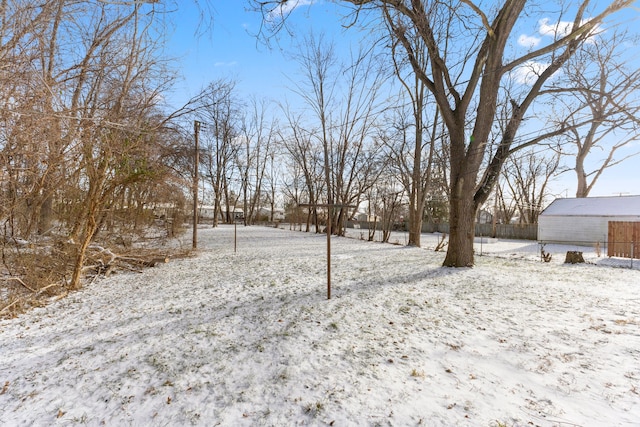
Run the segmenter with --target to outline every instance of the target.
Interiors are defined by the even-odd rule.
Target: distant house
[[[285,218],[285,214],[284,210],[279,208],[275,208],[272,213],[270,208],[261,207],[259,210],[258,219],[261,220],[265,218],[269,220],[273,213],[273,220],[276,221],[283,221]]]
[[[493,214],[490,212],[484,209],[480,209],[477,214],[476,217],[476,222],[479,224],[489,224],[493,222]]]
[[[198,216],[200,220],[212,220],[214,217],[214,206],[208,205],[199,205]],[[230,214],[234,220],[242,220],[244,217],[244,213],[242,209],[238,207],[234,207],[229,209]],[[227,210],[226,206],[221,206],[221,213],[218,214],[219,220],[224,221]]]
[[[369,215],[366,213],[356,213],[354,217],[355,220],[361,222],[369,222],[371,223],[378,222],[382,219],[379,216],[375,215]]]
[[[538,217],[538,241],[545,242],[575,244],[588,246],[598,243],[603,244],[607,242],[609,221],[640,221],[640,195],[634,196],[606,197],[571,198],[555,199]]]

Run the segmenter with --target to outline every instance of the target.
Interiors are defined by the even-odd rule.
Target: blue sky
[[[222,78],[235,79],[238,88],[244,96],[256,96],[281,100],[284,93],[294,85],[291,81],[299,71],[299,65],[289,56],[296,51],[296,43],[303,38],[308,29],[312,28],[316,31],[325,31],[343,38],[351,34],[346,34],[341,28],[339,19],[334,13],[335,7],[328,4],[317,4],[310,8],[306,6],[299,7],[292,16],[291,22],[296,28],[293,37],[283,33],[278,39],[273,39],[269,47],[255,37],[260,28],[262,17],[259,13],[246,11],[247,2],[239,0],[231,1],[214,1],[214,20],[210,31],[200,35],[195,34],[199,25],[204,25],[195,6],[182,8],[176,12],[177,29],[170,39],[169,54],[176,57],[184,79],[176,85],[176,92],[171,100],[176,105],[194,95],[211,81]],[[300,4],[305,4],[307,0],[302,0]]]
[[[313,0],[299,0],[300,7],[293,12],[290,19],[294,32],[293,36],[284,33],[268,47],[254,37],[260,27],[262,15],[246,10],[247,2],[239,0],[212,1],[215,10],[211,30],[197,36],[197,29],[208,23],[201,20],[198,9],[194,5],[180,7],[173,18],[176,25],[175,31],[169,38],[168,55],[178,58],[173,65],[180,70],[182,78],[175,86],[175,92],[168,100],[173,106],[178,107],[210,82],[222,78],[235,80],[241,96],[248,98],[252,96],[282,101],[286,99],[295,103],[296,95],[291,92],[300,67],[289,55],[297,50],[295,46],[312,27],[315,33],[324,32],[335,40],[340,48],[347,48],[350,42],[355,43],[359,36],[354,28],[346,30],[342,27],[341,13],[345,10],[330,3],[320,0],[309,6]],[[607,196],[621,194],[640,194],[640,156],[629,159],[608,171],[601,177],[590,195],[594,196]],[[537,21],[524,31],[517,33],[517,43],[523,47],[534,47],[545,41],[551,33],[563,29],[551,25],[549,20],[536,16]],[[574,197],[575,192],[575,177],[573,172],[566,172],[553,185],[553,193],[562,196]],[[640,141],[633,148],[640,151]],[[536,69],[536,64],[529,64],[531,69]],[[521,80],[526,81],[526,75],[522,73]],[[297,4],[292,0],[288,4]]]
[[[174,106],[179,107],[181,103],[196,94],[210,82],[222,78],[237,80],[242,90],[248,94],[258,91],[268,97],[271,87],[281,84],[280,68],[284,61],[280,53],[259,45],[256,38],[247,31],[256,31],[259,27],[259,15],[245,12],[243,1],[217,2],[212,28],[202,28],[211,24],[202,20],[196,7],[181,7],[176,13],[177,28],[170,40],[170,55],[177,57],[178,67],[183,77],[176,86],[176,92],[171,100]]]

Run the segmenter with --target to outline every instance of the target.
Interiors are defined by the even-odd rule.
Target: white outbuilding
[[[603,245],[607,243],[609,222],[614,221],[636,222],[640,221],[640,195],[632,196],[574,198],[563,198],[554,200],[538,217],[538,241],[546,243],[563,243],[590,246],[598,243]]]

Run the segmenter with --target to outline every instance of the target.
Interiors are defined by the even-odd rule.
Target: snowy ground
[[[432,249],[437,236],[425,236],[423,249],[342,238],[332,238],[332,300],[326,300],[326,236],[270,228],[238,227],[238,249],[234,254],[233,227],[199,230],[200,248],[198,257],[174,261],[138,274],[123,274],[100,280],[65,299],[12,320],[0,320],[0,426],[28,425],[237,426],[261,425],[526,426],[640,426],[640,270],[602,266],[607,259],[584,253],[590,264],[562,265],[564,254],[555,255],[551,263],[540,262],[537,243],[484,241],[481,252],[474,269],[450,269],[439,267],[445,254]],[[403,233],[391,237],[403,243]]]

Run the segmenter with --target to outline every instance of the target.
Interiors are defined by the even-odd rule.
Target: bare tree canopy
[[[88,248],[101,229],[122,231],[144,215],[144,207],[153,194],[159,199],[173,192],[175,201],[180,198],[176,188],[179,179],[168,164],[170,147],[176,140],[165,126],[166,120],[161,110],[162,94],[170,85],[174,76],[160,54],[161,42],[155,6],[142,1],[126,2],[72,2],[60,0],[46,2],[26,0],[19,2],[1,2],[0,9],[0,119],[2,130],[0,137],[0,219],[4,226],[4,238],[26,239],[54,237],[63,240],[64,254],[72,258],[73,272],[66,285],[72,289],[80,287]],[[127,225],[119,224],[114,212],[119,212]],[[58,274],[67,275],[62,267]]]
[[[549,91],[553,95],[554,105],[549,121],[557,128],[566,129],[564,136],[570,143],[564,151],[566,155],[573,157],[575,174],[577,182],[576,197],[587,197],[605,170],[617,165],[633,156],[640,154],[639,150],[630,149],[622,155],[623,149],[631,147],[632,143],[638,140],[640,132],[640,69],[631,61],[638,55],[634,52],[630,53],[628,47],[637,44],[637,38],[624,31],[608,31],[594,37],[587,43],[565,64],[562,75]],[[591,157],[590,167],[586,163]]]
[[[585,1],[575,5],[559,4],[556,10],[543,9],[525,0],[507,0],[500,4],[468,1],[432,2],[412,0],[345,0],[337,2],[353,6],[352,23],[364,16],[386,22],[393,48],[403,51],[414,72],[432,94],[447,129],[449,141],[450,207],[450,240],[444,265],[454,267],[472,266],[474,262],[473,247],[475,214],[480,205],[486,201],[507,158],[513,151],[517,133],[529,108],[533,105],[548,81],[605,22],[608,17],[633,5],[634,0],[616,0],[602,5]],[[498,104],[503,101],[501,87],[518,69],[536,64],[535,72],[519,95],[508,100],[511,112],[500,136],[492,135]],[[552,36],[548,42],[528,49],[516,49],[519,26],[537,19],[539,24],[550,28]],[[254,7],[263,12],[267,27],[278,30],[291,8],[287,1],[251,1]],[[429,62],[418,60],[416,47],[418,42],[426,47]],[[498,144],[489,144],[496,139]]]

